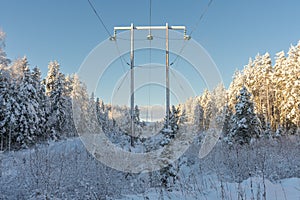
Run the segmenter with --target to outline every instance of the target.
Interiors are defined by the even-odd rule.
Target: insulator
[[[148,35],[147,36],[148,41],[149,40],[153,40],[153,36],[150,34]]]

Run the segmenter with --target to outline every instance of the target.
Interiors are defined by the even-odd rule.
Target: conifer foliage
[[[237,103],[235,106],[235,113],[232,117],[232,126],[228,139],[229,142],[236,142],[242,145],[243,144],[249,144],[252,138],[258,137],[260,134],[260,123],[254,111],[254,105],[250,97],[252,97],[245,86],[240,90],[240,93],[237,97]]]

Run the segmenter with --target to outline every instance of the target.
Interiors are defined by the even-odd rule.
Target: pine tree
[[[255,81],[253,85],[250,90],[251,93],[252,91],[254,102],[256,102],[256,110],[259,115],[260,120],[262,123],[264,129],[267,123],[271,123],[273,120],[271,104],[271,102],[273,99],[273,91],[271,82],[271,78],[273,73],[273,69],[271,63],[271,59],[269,53],[267,53],[262,56],[261,55],[257,55],[254,61],[254,70],[255,68],[254,79]]]
[[[251,95],[248,91],[244,85],[240,91],[240,93],[237,97],[237,102],[235,106],[235,112],[232,118],[232,128],[229,135],[229,139],[230,141],[234,141],[240,144],[249,144],[251,140],[251,138],[258,137],[260,134],[260,123],[254,111],[254,105],[251,99],[250,100]]]
[[[280,125],[283,125],[285,120],[285,116],[286,116],[282,106],[283,103],[285,98],[283,92],[285,89],[285,84],[286,80],[285,73],[287,66],[285,54],[283,51],[276,53],[275,62],[272,83],[274,86],[274,96],[275,96],[273,104],[274,106],[274,113],[275,129],[278,129]]]
[[[286,117],[285,128],[292,134],[296,133],[296,128],[297,124],[299,127],[300,115],[300,109],[299,111],[300,103],[300,69],[300,40],[296,46],[291,46],[288,53],[287,64],[286,78],[284,94],[285,99],[283,107]]]

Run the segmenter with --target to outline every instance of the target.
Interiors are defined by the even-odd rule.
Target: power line
[[[109,31],[100,15],[98,13],[94,6],[91,2],[92,1],[88,0],[88,2],[90,6],[94,12],[98,19],[102,25],[103,27],[106,31],[110,39],[111,37],[112,39],[112,36]],[[119,47],[116,41],[114,41],[116,46],[116,48],[120,58],[121,58],[121,62],[124,73],[126,73],[125,67],[125,63],[124,65],[125,62],[128,66],[129,64],[124,58],[121,54]]]
[[[190,37],[195,30],[196,30],[200,23],[203,18],[207,12],[213,1],[214,0],[210,0],[207,5],[206,7],[198,19],[195,25],[194,26],[191,30],[190,35],[189,33]]]
[[[151,34],[151,30],[152,20],[152,0],[149,0],[149,25],[150,27],[149,34]]]
[[[184,93],[185,93],[186,96],[188,96],[187,92],[186,91],[183,87],[179,80],[178,79],[173,71],[174,70],[170,70],[172,75],[173,75],[173,76],[177,81],[176,82]]]
[[[125,75],[121,81],[121,82],[119,86],[120,87],[118,87],[116,92],[118,92],[121,87],[126,79],[128,74],[129,74],[129,71],[131,70],[127,70],[125,74]]]
[[[130,66],[129,62],[127,62],[124,58],[122,54],[121,56],[121,52],[118,45],[116,41],[114,41],[116,46],[116,48],[118,52],[119,56],[121,59],[122,65],[125,73],[124,64],[125,63]]]
[[[207,12],[213,1],[214,0],[209,0],[209,1],[206,7],[200,16],[195,24],[191,30],[190,34],[188,35],[191,36],[193,32],[197,29],[201,21],[204,17]],[[171,63],[170,66],[172,66],[178,59],[181,55],[184,49],[187,44],[187,42],[185,41],[182,47],[179,52],[175,58]]]
[[[105,24],[104,23],[102,19],[91,2],[89,1],[91,0],[88,0],[88,2],[92,9],[96,15],[98,19],[106,31],[110,38],[112,36],[109,31]]]
[[[179,52],[175,58],[170,64],[171,67],[177,60],[178,60],[182,53],[184,49],[187,44],[187,40],[184,40],[184,43]]]

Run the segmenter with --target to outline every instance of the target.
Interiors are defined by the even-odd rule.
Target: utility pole
[[[130,63],[131,71],[130,92],[130,102],[131,124],[131,146],[134,146],[133,141],[133,136],[135,136],[134,119],[135,115],[134,110],[134,31],[137,30],[166,30],[166,122],[167,128],[169,124],[170,104],[170,92],[169,71],[169,30],[183,30],[184,32],[184,40],[189,40],[190,38],[186,33],[186,27],[184,26],[169,26],[167,22],[165,26],[134,26],[132,22],[130,26],[118,27],[114,27],[114,35],[109,39],[112,41],[116,41],[117,39],[117,31],[131,30],[130,31],[130,47]],[[147,37],[148,40],[153,40],[153,35],[152,37],[151,32],[150,31]]]
[[[135,118],[134,107],[134,27],[133,23],[131,23],[130,32],[131,32],[130,41],[131,45],[130,54],[130,58],[131,76],[130,92],[131,102],[131,111],[130,109],[131,117],[131,145],[133,148],[134,144],[133,136],[135,136],[135,129],[134,122]]]
[[[169,27],[167,22],[166,24],[166,128],[168,128],[170,119],[170,90],[169,73]]]

